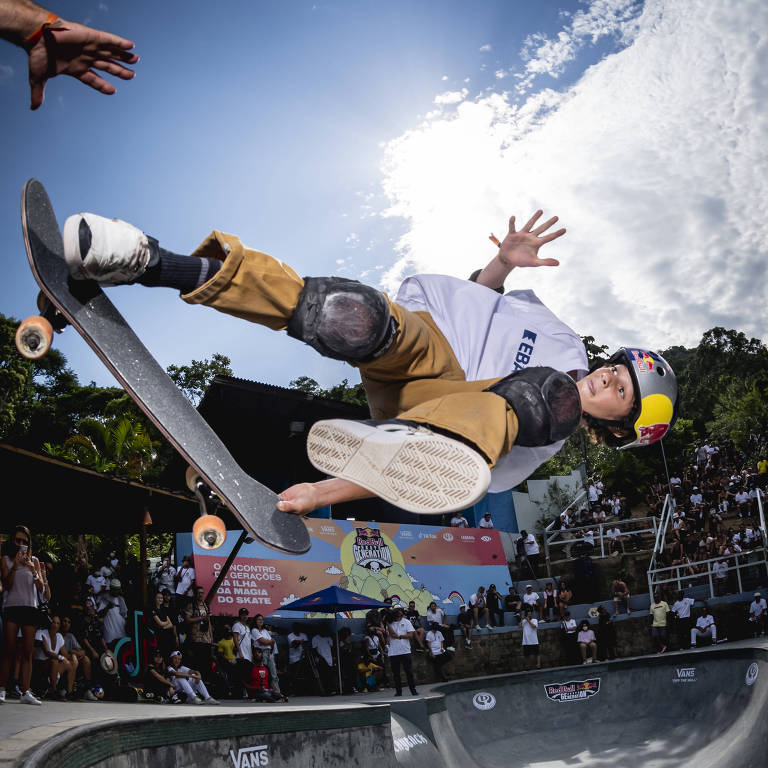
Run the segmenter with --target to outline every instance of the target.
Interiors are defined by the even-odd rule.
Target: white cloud
[[[447,75],[443,75],[441,78],[442,81],[447,81],[449,79]]]
[[[336,566],[334,564],[326,569],[325,568],[325,573],[331,575],[339,575],[343,574],[343,571]]]
[[[292,593],[289,596],[285,597],[280,601],[280,606],[284,606],[291,602],[298,599],[298,598],[299,597]]]
[[[435,96],[433,102],[436,104],[446,105],[447,104],[455,104],[464,100],[468,94],[468,90],[464,88],[460,91],[449,91],[438,94]]]
[[[479,51],[484,52],[489,52],[493,49],[492,48],[491,44],[483,44],[479,49]]]
[[[768,337],[768,323],[763,308],[768,298],[768,183],[764,174],[768,140],[768,5],[760,0],[701,0],[684,4],[671,0],[648,0],[639,19],[630,14],[632,3],[595,0],[587,11],[568,20],[583,41],[608,30],[628,46],[588,69],[577,83],[561,93],[544,89],[516,106],[507,93],[492,93],[459,103],[450,114],[437,114],[387,144],[382,168],[390,205],[384,215],[404,217],[408,229],[396,244],[400,259],[383,277],[385,287],[392,291],[404,274],[422,270],[465,276],[494,255],[486,240],[489,230],[501,234],[511,212],[523,220],[538,207],[559,215],[569,234],[547,249],[562,262],[560,267],[512,273],[507,287],[531,287],[568,325],[607,344],[694,345],[707,328],[722,324],[762,338]]]
[[[452,599],[450,598],[446,598],[441,601],[444,604],[450,604],[452,603]],[[435,598],[436,600],[439,598]],[[434,594],[433,597],[435,597]]]
[[[345,240],[345,244],[351,247],[356,247],[359,243],[359,234],[353,232],[346,236]],[[344,260],[337,260],[337,263],[341,263],[339,262]]]
[[[1,64],[0,67],[0,83],[8,81],[12,79],[14,74],[14,68],[10,65]]]

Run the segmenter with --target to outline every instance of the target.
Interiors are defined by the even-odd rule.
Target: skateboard
[[[54,332],[72,324],[146,415],[188,463],[187,485],[195,494],[200,505],[200,515],[193,527],[194,541],[205,550],[221,546],[227,536],[223,520],[215,514],[216,504],[225,504],[248,533],[267,546],[284,553],[301,554],[310,548],[309,534],[300,517],[276,509],[277,495],[254,479],[240,467],[216,434],[169,377],[95,282],[70,280],[64,256],[62,239],[51,203],[41,182],[32,178],[24,186],[21,202],[22,227],[28,260],[33,274],[41,289],[38,301],[39,314],[22,321],[16,335],[16,345],[22,355],[30,359],[42,357],[51,347]]]

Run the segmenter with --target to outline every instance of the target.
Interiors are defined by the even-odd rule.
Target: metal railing
[[[647,575],[650,601],[653,602],[656,589],[669,584],[676,584],[678,591],[690,586],[708,585],[710,598],[727,593],[731,579],[730,575],[734,570],[736,574],[736,585],[739,593],[743,592],[745,578],[742,572],[746,569],[753,569],[758,578],[762,578],[762,572],[768,577],[768,551],[765,546],[768,542],[768,534],[766,530],[762,491],[757,488],[757,501],[759,522],[758,537],[761,545],[741,552],[669,566],[659,566],[660,558],[666,547],[666,535],[675,507],[674,500],[668,495],[666,499]],[[725,592],[716,589],[716,577],[714,565],[726,561],[728,578],[724,585]]]
[[[555,523],[550,524],[545,531],[544,540],[545,554],[548,565],[553,552],[560,548],[566,549],[564,557],[570,557],[570,549],[582,543],[585,539],[578,533],[594,532],[594,546],[590,553],[594,557],[605,557],[611,553],[606,551],[613,539],[607,532],[618,528],[623,539],[637,537],[643,534],[651,534],[656,539],[658,532],[658,520],[654,517],[645,517],[641,518],[626,518],[570,528],[563,530],[554,527]]]

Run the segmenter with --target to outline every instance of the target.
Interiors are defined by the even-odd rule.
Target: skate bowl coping
[[[161,765],[244,768],[257,765],[301,768],[374,765],[378,768],[521,768],[529,766],[566,767],[721,768],[764,768],[768,749],[768,643],[754,640],[656,656],[463,680],[422,689],[424,696],[362,706],[358,695],[354,704],[268,711],[157,718],[143,705],[144,719],[101,722],[72,728],[33,747],[13,764],[27,768],[55,765],[62,768],[148,768]]]

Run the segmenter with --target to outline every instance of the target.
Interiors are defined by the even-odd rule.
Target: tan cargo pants
[[[378,419],[398,417],[430,425],[457,435],[475,446],[486,458],[491,466],[514,445],[518,429],[516,415],[501,396],[483,390],[500,379],[468,381],[447,341],[428,313],[409,311],[388,299],[391,313],[399,325],[399,331],[393,343],[382,356],[371,362],[357,365],[367,394],[372,417]],[[223,260],[222,268],[213,278],[182,298],[190,304],[202,304],[275,330],[284,330],[296,306],[304,281],[290,267],[263,253],[245,248],[236,236],[214,231],[192,255]]]

